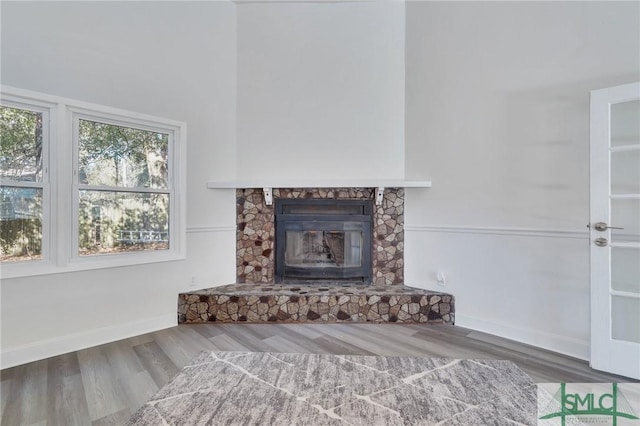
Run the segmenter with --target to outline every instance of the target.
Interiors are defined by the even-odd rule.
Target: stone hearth
[[[249,322],[254,323],[283,322],[308,322],[317,323],[358,322],[441,323],[453,324],[455,319],[454,308],[454,297],[449,294],[414,288],[399,284],[391,285],[363,285],[359,284],[325,285],[320,284],[306,285],[280,284],[233,284],[179,294],[178,319],[179,323]]]

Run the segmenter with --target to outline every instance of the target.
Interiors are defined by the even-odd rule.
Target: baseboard
[[[590,357],[590,345],[588,341],[570,338],[552,333],[542,332],[536,330],[517,327],[507,324],[477,318],[461,315],[456,312],[456,325],[466,328],[498,336],[566,355],[588,361]]]
[[[8,368],[87,348],[175,326],[177,325],[177,316],[175,312],[147,319],[110,326],[40,341],[20,346],[0,352],[0,369]]]

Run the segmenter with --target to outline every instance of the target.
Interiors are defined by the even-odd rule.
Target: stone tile
[[[246,284],[229,285],[180,294],[178,306],[178,319],[180,323],[213,322],[344,322],[407,322],[430,323],[454,323],[454,299],[451,295],[400,285],[372,285],[342,284],[336,285]],[[436,304],[428,304],[435,300]]]

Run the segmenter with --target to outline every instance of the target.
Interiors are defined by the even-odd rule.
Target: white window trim
[[[0,274],[3,279],[60,273],[181,260],[186,259],[186,153],[187,125],[183,122],[26,90],[7,86],[0,86],[0,90],[3,101],[29,108],[39,107],[49,110],[49,128],[48,171],[49,195],[48,211],[43,220],[43,229],[46,220],[48,229],[48,238],[46,250],[43,231],[43,260],[6,262],[1,264]],[[77,154],[74,148],[73,119],[81,116],[101,121],[109,120],[116,124],[154,130],[161,130],[170,134],[169,170],[170,188],[170,245],[168,250],[134,252],[78,256],[77,215],[78,183],[75,177],[77,172]]]

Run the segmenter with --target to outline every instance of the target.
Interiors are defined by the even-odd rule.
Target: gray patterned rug
[[[386,425],[532,425],[536,423],[536,386],[530,377],[509,361],[340,355],[295,354],[229,352],[203,352],[195,358],[132,417],[127,425]]]

